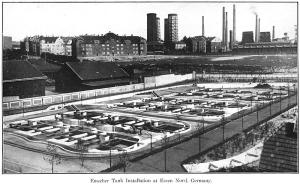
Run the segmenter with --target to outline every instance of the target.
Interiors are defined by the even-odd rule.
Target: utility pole
[[[256,110],[257,114],[256,112],[257,116],[257,124],[259,121],[259,111],[258,106],[259,104],[257,102],[256,106]]]
[[[164,134],[164,138],[163,136],[162,143],[163,143],[165,148],[164,149],[164,172],[167,172],[167,150],[166,146],[168,141],[169,141],[169,139],[166,134],[165,132]]]
[[[150,141],[150,151],[152,151],[153,147],[153,135],[150,133],[146,133],[146,135],[149,135],[151,140]]]
[[[279,87],[280,95],[280,113],[282,109],[281,102],[282,104],[281,99],[281,87]]]
[[[290,106],[290,85],[288,81],[288,109]]]
[[[112,152],[110,142],[109,144],[109,150],[110,164],[110,170],[112,166]]]
[[[226,122],[225,115],[223,115],[221,120],[222,126],[222,133],[223,137],[222,135],[223,139],[223,143],[225,140],[225,124]]]

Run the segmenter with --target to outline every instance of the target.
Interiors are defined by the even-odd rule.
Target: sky
[[[178,13],[178,28],[179,40],[186,36],[198,36],[202,34],[201,22],[202,16],[205,16],[205,36],[215,36],[221,39],[222,33],[222,7],[224,6],[228,14],[228,30],[232,30],[232,11],[233,3],[192,3],[182,2],[180,3],[3,3],[3,35],[8,36],[12,36],[13,41],[19,41],[23,39],[27,36],[41,35],[56,36],[77,36],[85,34],[104,34],[110,31],[120,35],[132,35],[141,36],[147,39],[147,13],[156,13],[160,19],[161,33],[161,38],[164,39],[164,19],[170,13]],[[242,40],[242,31],[254,31],[255,27],[255,13],[258,14],[261,20],[261,32],[268,31],[272,32],[272,26],[275,25],[275,37],[282,37],[286,31],[291,38],[294,38],[295,32],[294,30],[297,23],[297,3],[234,3],[236,6],[236,34],[237,40]]]

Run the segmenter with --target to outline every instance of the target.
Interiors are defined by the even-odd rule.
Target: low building
[[[207,52],[207,41],[206,37],[202,36],[196,36],[191,38],[192,42],[192,47],[191,49],[192,53],[202,53],[202,54]]]
[[[13,41],[12,44],[12,49],[17,50],[21,49],[20,48],[20,42],[18,41]]]
[[[55,87],[56,91],[63,92],[67,92],[87,90],[108,87],[116,86],[121,85],[126,85],[130,84],[130,79],[128,73],[113,63],[103,62],[95,61],[97,62],[89,61],[85,61],[83,62],[67,62],[58,72],[55,79]]]
[[[182,42],[175,42],[174,45],[175,50],[185,50],[186,48],[186,43]]]
[[[150,54],[159,53],[163,53],[164,50],[164,46],[163,42],[159,41],[150,41],[152,42],[147,42],[147,52]]]
[[[38,96],[44,96],[45,94],[45,84],[47,77],[44,75],[27,61],[22,61],[14,60],[12,61],[4,61],[3,64],[3,96],[17,96],[20,98],[26,98]]]
[[[276,133],[264,142],[264,144],[259,165],[259,167],[262,171],[271,172],[299,172],[298,169],[298,142],[297,140],[298,128],[295,123],[289,123],[284,124]]]
[[[61,66],[59,65],[54,64],[46,62],[44,59],[29,59],[28,61],[36,68],[50,79],[54,80],[55,78],[56,73],[61,69]]]
[[[215,53],[222,52],[222,40],[220,38],[214,37],[208,37],[207,40],[207,53]]]

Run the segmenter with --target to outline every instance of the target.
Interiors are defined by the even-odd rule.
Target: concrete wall
[[[289,79],[295,78],[296,80],[297,76],[297,73],[276,73],[272,74],[197,74],[197,77],[200,78],[228,78],[245,79],[252,79],[255,77],[261,79],[278,79],[287,78],[285,79],[291,78]]]
[[[140,84],[135,84],[115,87],[98,89],[94,90],[83,91],[71,93],[65,93],[58,95],[44,96],[32,98],[28,98],[7,102],[3,102],[2,104],[3,110],[25,108],[37,106],[48,105],[55,104],[72,102],[77,101],[82,101],[82,100],[94,98],[100,96],[116,94],[121,93],[129,92],[137,90],[143,90],[144,88],[144,83],[138,83]]]
[[[145,88],[148,88],[161,86],[170,84],[184,81],[188,80],[192,80],[193,78],[193,74],[178,75],[172,74],[168,74],[166,75],[155,76],[149,77],[145,77],[144,81],[145,83]]]
[[[2,105],[3,110],[17,109],[24,108],[40,106],[45,105],[60,104],[62,103],[67,104],[71,102],[73,104],[85,102],[84,103],[98,102],[116,99],[120,97],[120,95],[112,96],[111,95],[123,93],[133,92],[138,90],[142,90],[155,87],[176,83],[183,81],[190,80],[194,79],[195,75],[191,74],[179,75],[169,74],[167,75],[156,76],[150,77],[145,77],[145,83],[134,84],[100,89],[83,91],[70,93],[65,93],[57,95],[45,96],[30,98],[21,99],[8,102],[3,102]],[[121,97],[127,97],[128,94],[122,94]],[[108,97],[102,97],[106,95]]]

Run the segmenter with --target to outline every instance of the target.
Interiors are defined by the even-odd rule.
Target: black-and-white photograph
[[[162,174],[187,174],[194,177],[199,176],[191,174],[255,174],[282,173],[299,174],[298,115],[298,2],[218,1],[213,2],[205,1],[186,2],[182,1],[110,1],[14,2],[2,2],[2,175],[21,174]],[[209,181],[193,179],[186,182],[175,175],[165,179],[161,176],[156,183],[214,183]],[[145,183],[156,182],[144,176],[143,179],[128,179],[111,183]],[[88,183],[102,183],[92,179]]]

